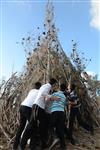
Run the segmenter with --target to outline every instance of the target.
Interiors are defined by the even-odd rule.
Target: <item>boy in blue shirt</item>
[[[52,95],[61,98],[57,101],[53,100],[50,107],[51,115],[51,126],[52,130],[53,128],[57,129],[55,130],[56,134],[60,141],[60,146],[61,150],[65,150],[66,149],[65,144],[64,136],[65,124],[65,112],[64,114],[66,103],[67,105],[66,96],[65,97],[64,92],[66,89],[66,84],[61,84],[60,87],[60,91],[56,92],[55,91]]]

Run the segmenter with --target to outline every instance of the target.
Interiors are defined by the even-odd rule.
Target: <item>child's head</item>
[[[51,78],[49,82],[52,86],[53,85],[57,83],[57,80],[55,78]]]
[[[36,82],[35,84],[35,88],[38,89],[41,87],[41,83],[40,82]]]
[[[73,82],[71,85],[71,90],[75,90],[76,86]]]
[[[68,88],[68,90],[69,92],[75,90],[76,86],[74,83],[69,83]]]
[[[60,86],[60,90],[62,91],[66,91],[67,87],[66,84],[62,83]]]

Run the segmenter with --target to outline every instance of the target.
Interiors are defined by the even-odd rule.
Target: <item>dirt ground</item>
[[[98,129],[95,129],[94,135],[90,135],[92,134],[86,132],[82,129],[79,129],[79,130],[75,132],[75,137],[77,141],[76,140],[76,144],[75,146],[73,145],[68,141],[66,141],[67,150],[100,150],[100,128],[96,128]],[[6,139],[3,137],[1,138],[0,136],[0,150],[11,150],[11,147],[8,147],[6,143],[7,143]],[[54,147],[54,150],[58,150],[57,146],[55,149]],[[26,149],[28,150],[28,148]]]
[[[75,136],[77,139],[77,144],[74,146],[69,143],[68,142],[67,149],[70,150],[100,150],[100,127],[99,129],[95,129],[95,131],[94,135],[89,134],[91,133],[84,132],[84,130],[79,130],[81,131],[76,132]]]

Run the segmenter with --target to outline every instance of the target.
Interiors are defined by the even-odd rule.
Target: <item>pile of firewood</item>
[[[82,63],[78,57],[78,54],[76,59],[74,56],[76,55],[75,43],[73,46],[73,54],[74,62],[78,65],[74,66],[69,58],[65,53],[58,39],[57,35],[57,31],[53,22],[53,8],[48,2],[47,8],[47,12],[46,21],[44,24],[45,31],[40,35],[42,36],[39,35],[37,39],[35,44],[32,43],[32,37],[30,36],[26,38],[22,38],[22,44],[23,46],[27,45],[27,51],[25,46],[26,56],[26,63],[23,71],[18,76],[17,73],[12,74],[11,78],[7,81],[6,82],[2,82],[0,86],[0,132],[7,140],[7,144],[9,145],[12,141],[15,135],[19,122],[19,110],[21,102],[23,101],[30,89],[32,89],[34,84],[36,81],[40,81],[44,83],[51,77],[57,78],[56,79],[60,82],[66,82],[66,84],[71,81],[77,84],[77,92],[82,105],[81,106],[81,113],[84,120],[87,120],[87,122],[91,123],[95,126],[100,126],[100,108],[97,103],[96,98],[96,93],[95,95],[96,87],[99,86],[100,88],[100,83],[95,81],[93,83],[92,81],[89,77],[85,80],[81,75],[82,70],[83,72],[83,67]],[[85,84],[86,82],[89,87],[89,89]],[[95,94],[90,94],[89,92],[93,93]],[[39,31],[39,26],[38,29]],[[31,50],[30,49],[31,46]]]

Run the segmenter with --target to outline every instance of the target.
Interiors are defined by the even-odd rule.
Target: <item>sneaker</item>
[[[59,143],[59,139],[57,138],[55,139],[54,140],[51,145],[48,149],[49,150],[51,150],[55,145]]]

